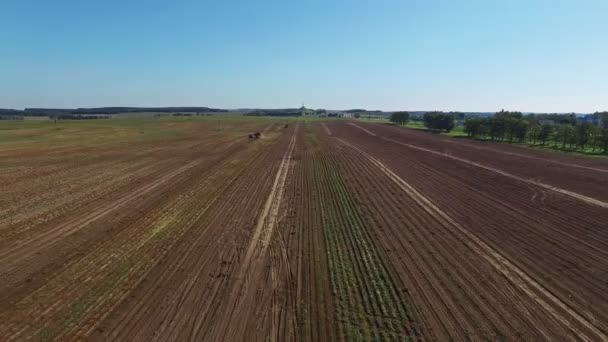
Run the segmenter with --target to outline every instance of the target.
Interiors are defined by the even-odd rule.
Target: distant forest
[[[299,109],[259,109],[243,114],[246,116],[271,116],[282,117],[297,116],[301,116],[302,114],[301,110]]]
[[[159,113],[197,112],[227,112],[227,110],[204,107],[120,107],[100,107],[98,108],[83,108],[69,109],[47,108],[25,108],[24,110],[4,109],[0,109],[0,116],[11,116],[15,117],[22,116],[44,116],[63,117],[71,115],[108,115],[124,113],[142,113],[146,112]]]

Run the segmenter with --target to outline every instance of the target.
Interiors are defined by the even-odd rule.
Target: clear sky
[[[432,110],[495,111],[501,109],[546,112],[589,112],[608,109],[608,0],[592,0],[394,0],[307,1],[303,0],[249,1],[37,0],[0,0],[0,108],[47,107],[142,106],[196,105],[227,108],[260,107],[268,108],[295,107],[305,103],[308,107],[332,109],[360,108],[390,110]]]

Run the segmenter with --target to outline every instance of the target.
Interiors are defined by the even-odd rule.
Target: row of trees
[[[260,109],[252,111],[242,114],[245,116],[269,116],[282,117],[301,116],[302,112],[298,109]]]
[[[608,154],[608,112],[596,113],[592,116],[593,122],[578,122],[574,114],[563,115],[555,114],[531,115],[524,116],[519,112],[500,111],[492,117],[486,118],[471,118],[465,121],[464,130],[469,137],[479,139],[489,139],[497,141],[503,141],[546,145],[548,143],[557,148],[576,150],[584,150],[591,147],[593,152],[600,150]],[[601,122],[601,125],[595,124]]]
[[[454,128],[456,115],[453,113],[447,113],[435,111],[436,112],[428,112],[424,114],[423,119],[424,124],[429,130],[439,132],[443,131],[450,132]],[[409,112],[395,112],[390,116],[389,120],[394,123],[400,125],[406,125],[410,118]]]
[[[389,120],[394,123],[400,125],[406,125],[410,118],[410,116],[409,112],[395,112],[390,116]]]
[[[450,113],[439,112],[435,111],[436,112],[428,112],[424,114],[423,119],[424,124],[429,130],[439,132],[444,131],[449,132],[453,129],[455,125],[454,121],[454,114]]]
[[[108,115],[79,115],[65,114],[61,114],[59,115],[54,115],[50,116],[51,119],[58,120],[90,120],[105,119],[109,119],[112,117]]]
[[[493,140],[514,142],[515,141],[523,142],[525,138],[528,129],[527,122],[523,120],[523,116],[521,112],[514,112],[503,111],[496,113],[493,117],[485,118],[472,118],[465,121],[464,129],[468,136],[475,138],[489,138]]]

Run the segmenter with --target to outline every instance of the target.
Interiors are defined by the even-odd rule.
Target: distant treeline
[[[81,108],[71,109],[49,108],[25,108],[24,110],[4,109],[0,109],[0,116],[12,115],[21,116],[49,116],[72,115],[109,115],[125,113],[144,113],[148,112],[157,113],[195,112],[227,112],[227,110],[204,107],[102,107],[98,108]]]
[[[24,120],[24,118],[23,116],[15,115],[10,115],[0,114],[0,120]]]
[[[69,114],[56,114],[54,115],[49,115],[49,118],[56,120],[89,120],[104,119],[108,119],[112,117],[109,115],[91,115]],[[3,113],[0,113],[0,120],[24,120],[26,116],[20,115],[7,115]]]
[[[413,121],[424,121],[426,114],[436,114],[440,113],[452,116],[454,120],[461,121],[469,117],[477,117],[484,113],[469,113],[453,111],[447,112],[437,111],[433,111],[423,112],[420,111],[416,112],[409,112],[409,118]],[[395,113],[400,113],[399,111]]]
[[[437,132],[443,132],[441,131],[450,132],[455,126],[455,120],[465,116],[461,113],[451,112],[447,113],[439,111],[425,112],[421,120],[424,122],[424,126],[430,131]],[[389,119],[393,123],[401,125],[405,125],[412,117],[411,113],[404,111],[399,111],[392,114]]]
[[[600,151],[608,154],[608,112],[599,112],[583,117],[578,117],[574,114],[537,114],[523,115],[519,112],[511,112],[503,110],[488,118],[472,118],[465,121],[464,130],[469,137],[477,139],[488,139],[496,141],[504,141],[545,145],[549,144],[555,148],[566,150],[584,150],[591,148],[591,152]]]
[[[54,115],[50,117],[57,120],[89,120],[104,119],[108,119],[112,117],[108,115],[90,115],[68,114],[62,114],[60,115]]]
[[[24,118],[23,111],[10,109],[0,109],[0,120],[23,120]]]
[[[608,154],[608,112],[599,112],[583,116],[578,116],[574,113],[568,114],[533,114],[525,115],[520,112],[514,112],[502,110],[489,117],[471,116],[467,113],[453,112],[426,112],[416,119],[422,121],[428,130],[439,132],[443,131],[450,132],[455,126],[456,121],[460,122],[464,119],[464,131],[469,138],[514,143],[529,143],[533,145],[549,146],[556,149],[596,153],[598,151]],[[404,125],[413,118],[411,112],[394,112],[389,120],[400,125]]]
[[[11,109],[1,109],[0,107],[0,116],[9,116],[13,115],[14,116],[23,116],[24,111]]]
[[[379,115],[383,113],[383,112],[379,110],[375,110],[357,109],[348,109],[350,110],[346,110],[343,112],[349,113],[356,114],[354,113],[365,114],[377,114]]]
[[[259,109],[244,113],[243,115],[248,116],[273,116],[278,117],[303,116],[303,109],[288,108],[286,109]],[[310,109],[305,109],[306,115],[314,115],[332,117],[338,117],[342,116],[341,112],[335,111],[328,111],[324,109],[318,109],[314,110]],[[363,109],[351,109],[343,111],[343,113],[349,113],[359,117],[363,115],[375,115],[373,116],[383,115],[383,112],[378,110],[376,111],[370,111]]]
[[[262,110],[257,110],[245,113],[243,114],[246,116],[269,116],[282,117],[299,116],[303,115],[300,109],[260,109]]]

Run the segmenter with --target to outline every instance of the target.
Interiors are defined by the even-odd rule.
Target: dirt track
[[[96,340],[140,341],[195,340],[216,341],[357,340],[606,340],[608,332],[608,208],[608,163],[601,159],[584,159],[508,146],[463,141],[395,127],[354,122],[294,123],[288,128],[262,120],[232,125],[229,131],[218,131],[208,124],[193,125],[185,134],[162,141],[119,146],[110,142],[86,149],[78,146],[49,147],[42,153],[29,145],[0,151],[5,161],[0,170],[0,221],[0,335],[5,340]],[[262,139],[251,141],[245,137],[252,130],[264,132]]]

